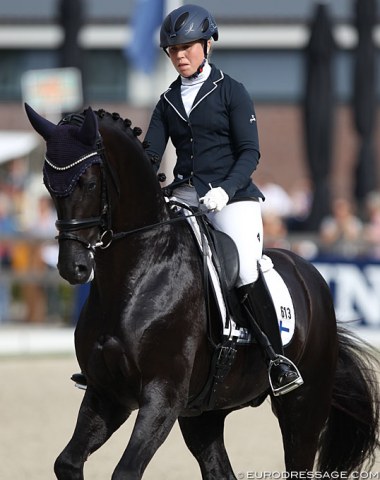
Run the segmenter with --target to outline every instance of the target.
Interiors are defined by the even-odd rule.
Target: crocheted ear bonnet
[[[44,183],[48,190],[56,196],[67,196],[71,194],[80,177],[89,166],[102,162],[99,146],[100,142],[100,136],[98,131],[97,118],[93,111],[89,108],[84,115],[70,115],[66,117],[57,125],[50,122],[39,115],[30,107],[26,105],[26,111],[33,127],[46,141],[47,148],[43,170],[43,177]]]

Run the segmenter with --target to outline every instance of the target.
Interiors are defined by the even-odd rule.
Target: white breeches
[[[259,201],[245,200],[230,203],[219,212],[211,212],[207,214],[209,221],[214,227],[230,236],[236,244],[239,256],[240,266],[240,270],[238,286],[249,284],[255,282],[258,277],[258,262],[262,255],[263,245],[263,226],[261,214],[261,206]],[[192,206],[199,206],[199,201],[198,196],[194,188],[189,186],[181,186],[173,191],[175,197]]]

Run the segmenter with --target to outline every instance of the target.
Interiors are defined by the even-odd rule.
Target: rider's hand
[[[208,191],[204,197],[200,198],[200,202],[204,204],[208,210],[213,210],[218,212],[222,210],[227,204],[229,199],[228,195],[223,188],[219,187],[215,187],[217,188],[212,188]]]

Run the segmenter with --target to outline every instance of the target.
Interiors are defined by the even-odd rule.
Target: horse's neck
[[[169,215],[164,199],[160,190],[153,182],[135,183],[132,187],[129,183],[125,184],[121,184],[120,197],[115,205],[115,214],[116,230],[128,230],[148,227],[164,221],[168,219]]]
[[[114,216],[113,222],[115,222],[114,228],[133,229],[160,222],[169,218],[168,211],[155,173],[149,162],[135,145],[133,150],[129,149],[127,143],[117,154],[113,154],[111,161],[119,182],[119,193],[112,189],[114,193],[112,200]]]
[[[97,289],[100,305],[107,305],[115,314],[122,311],[130,299],[145,292],[147,288],[151,289],[153,284],[164,274],[165,276],[174,277],[178,268],[178,262],[183,252],[183,247],[187,242],[170,227],[166,226],[162,227],[158,226],[142,233],[133,233],[123,238],[114,241],[108,249],[97,251],[96,256],[95,284]]]

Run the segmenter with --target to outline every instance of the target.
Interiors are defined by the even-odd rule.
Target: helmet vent
[[[175,23],[174,30],[177,32],[182,28],[189,16],[189,12],[184,12],[183,14],[179,16]]]
[[[206,32],[209,28],[209,21],[207,17],[203,22],[202,27],[201,26],[202,33]]]

